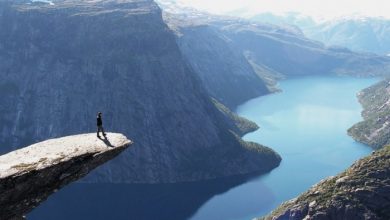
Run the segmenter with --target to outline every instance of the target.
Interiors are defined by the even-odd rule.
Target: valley
[[[55,193],[27,216],[29,220],[48,219],[95,219],[127,219],[212,220],[216,219],[247,220],[268,214],[283,202],[298,196],[319,181],[342,172],[354,162],[389,143],[389,127],[390,97],[389,80],[379,82],[390,75],[390,57],[357,49],[330,45],[312,38],[296,26],[265,23],[260,17],[248,19],[213,14],[178,5],[175,0],[54,0],[50,1],[2,0],[0,4],[0,93],[0,138],[0,154],[16,152],[19,148],[44,140],[70,135],[96,132],[96,112],[103,112],[104,127],[108,132],[122,133],[132,141],[131,147],[75,183]],[[303,198],[303,212],[307,210],[307,201]],[[96,143],[95,135],[91,134],[88,140]],[[88,173],[79,171],[76,177],[82,177]],[[332,191],[333,181],[324,187]],[[377,190],[389,190],[381,185]],[[286,215],[294,212],[288,207]],[[385,174],[389,167],[382,167]],[[28,211],[34,208],[28,203]]]
[[[279,85],[283,92],[254,99],[240,106],[237,110],[238,114],[254,121],[260,125],[260,129],[244,136],[245,140],[272,145],[281,155],[284,159],[279,167],[267,174],[261,176],[237,177],[208,181],[178,184],[149,185],[115,184],[75,184],[54,195],[45,203],[31,214],[30,219],[48,218],[53,219],[77,219],[91,212],[82,205],[88,203],[89,210],[99,210],[92,214],[94,219],[106,219],[115,213],[115,218],[119,220],[135,215],[140,219],[154,219],[160,217],[174,219],[233,219],[249,219],[267,214],[281,203],[295,197],[322,179],[342,171],[356,160],[370,153],[371,149],[367,146],[355,142],[347,133],[347,129],[360,120],[361,107],[356,97],[356,93],[377,81],[377,79],[361,79],[349,77],[303,77],[281,81]],[[72,213],[67,212],[68,208],[64,204],[72,204]],[[77,197],[73,195],[86,193],[84,196]],[[94,198],[92,202],[87,202],[89,198]],[[176,214],[177,206],[181,211]]]

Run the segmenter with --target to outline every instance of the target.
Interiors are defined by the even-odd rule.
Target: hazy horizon
[[[207,0],[175,0],[182,5],[189,6],[201,10],[216,14],[223,14],[228,15],[237,12],[242,16],[250,16],[255,14],[268,12],[279,15],[291,12],[295,12],[318,19],[332,19],[341,17],[357,15],[361,16],[390,18],[390,1],[382,0],[361,1],[345,0],[329,0],[324,3],[324,1],[316,0],[292,0],[288,1],[284,0],[243,0],[239,1],[231,0],[214,0],[211,2]]]

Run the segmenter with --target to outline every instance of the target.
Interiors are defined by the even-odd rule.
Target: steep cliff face
[[[382,146],[390,144],[390,80],[387,79],[361,91],[358,95],[359,100],[363,107],[362,115],[364,119],[363,121],[356,124],[348,130],[349,135],[358,141],[362,142],[375,148],[381,148]]]
[[[352,219],[356,220],[365,219],[390,219],[390,147],[388,146],[357,162],[343,173],[325,180],[317,184],[297,198],[283,204],[268,216],[262,219],[280,220],[285,219],[293,220],[308,219],[332,219],[337,220]]]
[[[179,46],[181,50],[194,70],[200,77],[207,90],[215,98],[220,102],[234,110],[240,104],[252,98],[270,93],[265,83],[256,73],[241,51],[231,46],[231,40],[212,27],[207,25],[191,26],[184,25],[180,27],[180,33],[178,37]]]
[[[132,144],[126,137],[120,134],[109,133],[106,139],[98,139],[95,134],[90,134],[78,135],[49,140],[32,145],[12,152],[4,155],[0,156],[0,220],[16,219],[26,214],[45,200],[52,194],[64,186],[83,177],[93,169],[117,156]]]
[[[2,93],[0,97],[0,145],[14,147],[31,143],[48,138],[95,130],[95,113],[102,110],[105,129],[121,132],[132,137],[137,146],[122,155],[90,176],[88,181],[119,182],[171,182],[199,180],[269,170],[279,164],[280,157],[270,149],[259,146],[254,150],[232,133],[230,123],[227,119],[214,105],[199,79],[186,63],[177,45],[175,36],[162,19],[161,11],[152,0],[104,0],[92,1],[58,0],[50,4],[6,0],[0,2],[0,72],[1,76],[0,89]]]

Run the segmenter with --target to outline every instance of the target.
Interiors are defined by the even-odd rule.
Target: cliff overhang
[[[48,140],[11,152],[0,157],[0,219],[17,219],[29,212],[52,194],[62,187],[87,175],[90,171],[113,158],[130,146],[133,143],[123,135],[114,133],[109,133],[105,139],[96,138],[96,134],[84,134]]]

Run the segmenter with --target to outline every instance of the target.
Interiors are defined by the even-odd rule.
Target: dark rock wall
[[[234,110],[240,104],[248,100],[270,92],[263,81],[255,72],[241,51],[233,47],[230,39],[225,36],[219,31],[211,26],[203,25],[193,26],[184,27],[180,29],[181,34],[178,38],[179,45],[181,50],[193,69],[200,77],[207,90],[212,96],[225,105]]]
[[[8,147],[6,151],[48,138],[83,132],[95,131],[95,113],[102,110],[105,129],[123,133],[134,141],[134,147],[90,176],[89,181],[116,182],[169,182],[198,180],[268,170],[278,165],[281,158],[269,149],[260,147],[260,151],[253,152],[231,132],[225,117],[214,106],[196,74],[188,67],[177,45],[175,36],[162,19],[161,11],[154,2],[148,0],[134,1],[111,1],[107,0],[90,2],[65,0],[66,1],[54,1],[54,5],[7,1],[0,2],[0,74],[1,78],[0,89],[5,95],[0,96],[0,102],[5,104],[0,106],[0,145]]]

